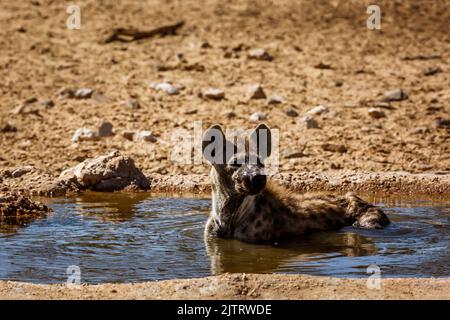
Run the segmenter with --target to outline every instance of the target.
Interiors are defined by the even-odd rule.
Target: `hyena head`
[[[264,168],[264,160],[271,155],[271,131],[265,124],[261,124],[246,137],[242,132],[234,133],[232,141],[228,140],[219,125],[215,125],[211,127],[205,132],[202,145],[204,157],[209,161],[212,166],[211,174],[213,179],[213,188],[219,188],[228,194],[254,195],[259,193],[265,188],[267,179]]]

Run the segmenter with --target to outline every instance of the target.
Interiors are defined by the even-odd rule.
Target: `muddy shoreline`
[[[368,289],[367,284],[367,279],[347,279],[298,275],[262,274],[225,274],[202,278],[156,281],[139,283],[119,284],[84,285],[69,289],[66,284],[41,285],[9,281],[0,281],[0,299],[195,299],[237,299],[241,300],[256,299],[418,299],[428,299],[445,300],[450,299],[450,278],[430,278],[418,279],[404,278],[382,279],[380,289]]]

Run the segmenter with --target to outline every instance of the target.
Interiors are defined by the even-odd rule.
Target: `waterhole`
[[[366,230],[348,227],[336,232],[319,233],[301,237],[290,242],[267,245],[254,245],[232,240],[211,240],[205,243],[203,236],[203,229],[210,206],[210,199],[198,197],[157,197],[146,194],[89,193],[79,197],[45,200],[54,211],[47,217],[35,220],[23,226],[5,227],[0,228],[0,279],[44,283],[61,283],[66,282],[70,265],[80,269],[81,283],[132,282],[166,279],[200,277],[228,272],[305,274],[342,277],[368,277],[368,267],[372,265],[379,267],[382,277],[448,277],[450,273],[450,200],[367,199],[384,208],[393,223],[384,230]]]

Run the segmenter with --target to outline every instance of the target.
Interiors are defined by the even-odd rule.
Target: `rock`
[[[413,129],[409,132],[412,134],[425,134],[430,132],[430,130],[426,127],[417,127]]]
[[[273,57],[264,49],[260,48],[256,48],[248,51],[248,58],[258,60],[272,61],[273,59]]]
[[[180,90],[178,86],[175,86],[173,85],[169,82],[162,82],[164,83],[155,84],[151,84],[150,87],[154,88],[154,89],[159,91],[163,91],[170,95],[174,95],[179,94]]]
[[[266,99],[266,95],[261,85],[257,84],[253,85],[248,86],[247,91],[247,95],[248,99]]]
[[[223,90],[216,88],[208,88],[204,93],[203,91],[203,96],[206,98],[214,100],[220,100],[224,98],[225,96],[225,94]]]
[[[133,140],[135,133],[136,132],[130,131],[123,131],[122,134],[123,137],[128,140],[133,141]]]
[[[136,135],[136,140],[140,141],[151,142],[156,142],[157,140],[157,139],[153,134],[151,131],[139,131]]]
[[[100,137],[99,137],[98,133],[88,128],[82,127],[83,128],[79,128],[75,133],[72,139],[72,142],[90,141],[94,141],[99,140]]]
[[[385,112],[380,109],[376,108],[369,108],[368,110],[368,114],[373,118],[378,119],[386,117],[386,116]]]
[[[281,104],[285,101],[284,100],[281,96],[277,95],[271,95],[273,96],[269,97],[268,102],[269,105],[280,104]]]
[[[105,137],[112,136],[113,134],[112,130],[113,126],[110,122],[103,122],[100,126],[98,132],[98,136],[101,137]]]
[[[30,199],[19,194],[0,194],[0,219],[2,223],[11,224],[23,223],[24,221],[21,219],[27,220],[33,217],[38,217],[45,216],[50,210],[48,207],[38,202],[35,202]]]
[[[428,68],[423,71],[423,75],[426,76],[430,76],[443,72],[443,69],[440,67],[430,67]]]
[[[40,104],[46,108],[51,108],[55,106],[55,105],[54,101],[50,99],[47,99],[40,102]]]
[[[290,117],[296,117],[298,116],[298,112],[294,109],[291,107],[287,107],[289,108],[285,109],[285,114]]]
[[[307,112],[307,114],[312,116],[316,115],[320,115],[324,113],[326,113],[330,110],[328,108],[323,106],[324,105],[319,105],[311,109]]]
[[[267,119],[265,114],[262,112],[256,112],[252,114],[249,118],[250,121],[253,122],[257,122],[262,121]]]
[[[135,165],[132,159],[122,155],[119,151],[114,151],[108,155],[86,160],[74,167],[63,171],[58,179],[60,181],[75,181],[81,190],[89,189],[96,191],[112,191],[121,190],[125,188],[130,188],[144,190],[148,190],[150,186],[149,181]]]
[[[384,94],[384,101],[388,102],[391,101],[400,101],[408,99],[408,96],[406,92],[402,89],[394,89],[396,90],[386,91]]]
[[[318,64],[314,65],[314,68],[321,69],[329,70],[333,69],[331,65],[331,64],[320,62]]]
[[[435,120],[434,124],[435,128],[441,128],[450,129],[450,119],[443,119],[439,117]]]
[[[347,148],[344,145],[338,144],[324,143],[326,144],[322,144],[321,146],[323,150],[333,152],[343,153],[347,152]]]
[[[59,98],[64,99],[70,99],[74,98],[75,94],[75,91],[73,89],[69,88],[62,88],[58,93]]]
[[[16,168],[15,170],[11,172],[11,177],[16,178],[20,177],[36,169],[32,166],[24,166],[22,167]]]
[[[73,97],[76,99],[87,99],[91,98],[93,93],[94,93],[94,90],[89,88],[81,88],[76,90]]]
[[[287,150],[284,154],[284,158],[287,159],[299,158],[307,156],[302,152],[304,151],[301,150]]]
[[[130,99],[125,102],[126,106],[130,108],[130,109],[134,109],[134,110],[142,108],[141,107],[141,106],[138,100],[134,99]]]
[[[306,115],[302,120],[307,129],[315,129],[319,128],[318,122],[311,116],[310,115]]]
[[[7,123],[5,124],[0,128],[0,132],[2,133],[17,132],[17,128],[14,126]]]

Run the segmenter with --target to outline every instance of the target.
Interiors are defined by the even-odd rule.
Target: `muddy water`
[[[338,232],[321,233],[303,237],[289,243],[269,245],[253,245],[231,240],[214,240],[204,243],[203,230],[210,203],[208,198],[153,197],[149,195],[111,194],[93,193],[76,198],[54,199],[48,203],[54,211],[50,216],[13,229],[0,229],[0,279],[27,281],[38,283],[61,283],[67,280],[68,266],[78,266],[81,273],[81,282],[88,283],[115,282],[130,282],[163,279],[197,277],[226,272],[295,273],[344,277],[369,277],[367,268],[371,265],[379,266],[382,277],[450,277],[450,201],[383,199],[374,199],[377,204],[385,208],[393,223],[385,230],[364,230],[348,227]]]

